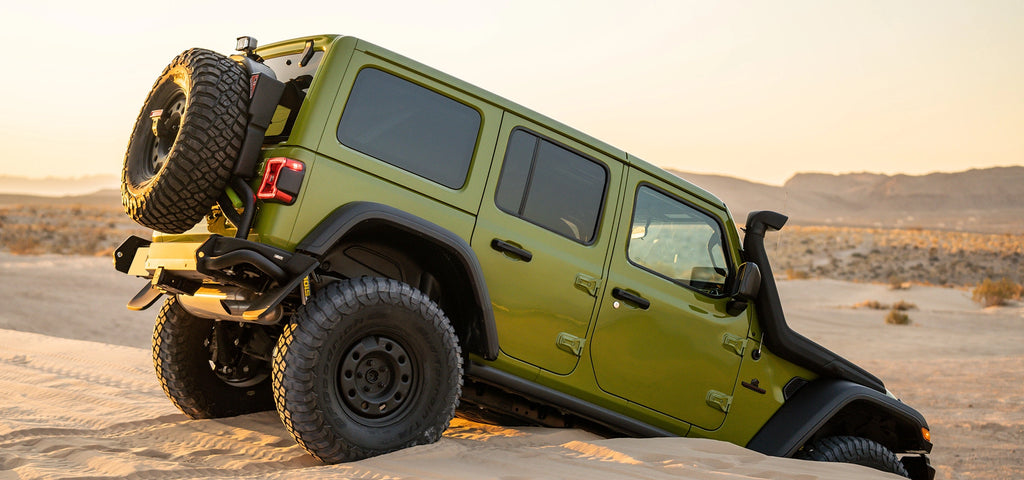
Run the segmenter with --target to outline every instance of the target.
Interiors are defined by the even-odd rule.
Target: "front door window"
[[[706,214],[649,186],[643,186],[638,191],[627,251],[630,262],[658,275],[711,296],[725,295],[728,267],[722,244],[722,233],[718,223]]]

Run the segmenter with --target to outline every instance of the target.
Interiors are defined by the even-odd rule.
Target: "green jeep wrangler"
[[[166,295],[153,335],[153,357],[160,382],[173,403],[191,418],[225,417],[276,408],[287,430],[312,456],[329,463],[350,461],[438,440],[454,415],[488,423],[584,428],[607,435],[705,437],[731,442],[769,455],[857,463],[919,479],[932,478],[930,434],[924,416],[893,397],[876,377],[788,328],[763,243],[765,232],[780,229],[788,218],[766,210],[748,215],[743,239],[723,202],[701,189],[631,155],[519,105],[353,36],[323,35],[260,46],[250,37],[240,37],[234,57],[194,48],[175,58],[155,83],[134,126],[122,173],[123,206],[132,219],[156,231],[151,240],[131,236],[113,254],[117,270],[151,280],[128,305],[142,311]]]

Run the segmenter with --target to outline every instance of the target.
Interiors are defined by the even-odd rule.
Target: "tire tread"
[[[848,436],[833,436],[818,440],[810,445],[799,457],[804,459],[827,462],[852,463],[907,477],[909,476],[903,464],[894,453],[883,445],[867,438]]]
[[[187,416],[194,419],[223,418],[272,409],[273,405],[268,380],[249,388],[240,388],[224,384],[207,366],[202,342],[212,327],[212,321],[188,314],[173,297],[166,301],[158,314],[152,340],[152,355],[156,374],[163,390],[174,405]]]
[[[248,104],[248,84],[244,68],[232,60],[215,52],[203,49],[190,49],[177,56],[164,70],[151,91],[137,119],[128,147],[122,172],[121,193],[124,211],[140,225],[167,233],[181,233],[195,225],[215,203],[229,181],[246,132]],[[130,171],[137,155],[145,155],[145,131],[150,128],[149,110],[153,107],[150,103],[158,87],[174,72],[183,71],[189,75],[192,87],[186,94],[187,104],[183,123],[163,169],[152,178],[140,185],[134,185]]]
[[[330,285],[314,296],[295,316],[296,320],[287,325],[279,340],[277,352],[273,361],[273,395],[282,421],[297,443],[317,459],[329,463],[353,461],[420,444],[428,444],[437,441],[452,419],[461,394],[462,374],[461,352],[454,330],[447,318],[438,306],[418,290],[395,280],[376,278],[359,278]],[[447,403],[436,425],[430,425],[417,438],[385,450],[369,448],[350,442],[332,429],[326,418],[311,376],[302,374],[326,347],[324,333],[336,327],[339,320],[363,308],[377,305],[390,305],[418,312],[442,338],[445,344],[446,364],[456,366],[448,371],[447,384],[455,387],[442,399],[431,400]]]

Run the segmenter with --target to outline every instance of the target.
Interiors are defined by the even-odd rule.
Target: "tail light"
[[[262,182],[256,194],[258,199],[283,203],[287,205],[293,204],[300,190],[304,173],[304,164],[296,160],[280,157],[267,159]]]

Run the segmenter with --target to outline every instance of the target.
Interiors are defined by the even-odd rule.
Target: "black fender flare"
[[[499,350],[495,320],[488,291],[481,267],[474,251],[464,239],[447,229],[409,213],[387,205],[371,202],[352,202],[337,208],[323,220],[297,245],[296,250],[321,258],[350,231],[364,222],[382,222],[390,226],[420,237],[442,249],[465,275],[471,284],[471,297],[474,304],[479,335],[483,337],[470,346],[471,351],[488,360],[496,360]]]
[[[823,378],[812,382],[798,390],[763,426],[745,447],[770,456],[791,457],[816,433],[838,414],[847,408],[857,404],[866,406],[881,412],[896,423],[901,433],[897,444],[885,445],[895,452],[930,452],[932,445],[922,437],[922,428],[928,428],[926,420],[919,412],[896,399],[870,388],[847,380]]]

